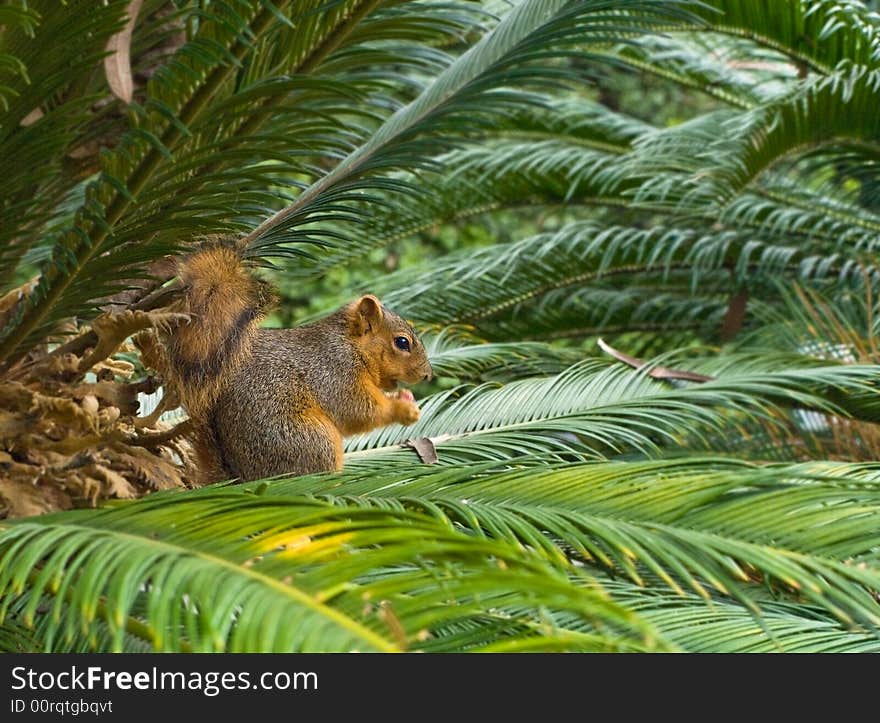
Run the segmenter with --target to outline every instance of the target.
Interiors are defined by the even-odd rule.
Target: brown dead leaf
[[[415,450],[421,461],[426,464],[433,464],[439,461],[435,445],[431,438],[423,437],[424,438],[412,439],[405,441],[405,446],[409,447]]]
[[[131,499],[138,496],[136,489],[127,479],[117,472],[110,468],[102,465],[93,465],[86,468],[90,477],[96,478],[104,482],[105,486],[102,491],[102,496],[107,497],[113,497],[121,499]]]
[[[140,351],[141,361],[146,368],[155,370],[161,375],[166,371],[166,352],[157,334],[152,331],[145,331],[136,335],[133,339],[134,346]]]
[[[79,363],[80,372],[90,369],[96,364],[110,357],[128,337],[146,329],[159,328],[167,331],[179,323],[189,321],[189,315],[171,312],[149,312],[130,309],[122,312],[105,313],[92,322],[92,329],[98,337],[98,342],[88,355]]]
[[[33,430],[33,424],[19,415],[2,410],[0,410],[0,442],[8,445]]]
[[[75,396],[82,397],[85,404],[85,397],[93,397],[101,399],[107,404],[117,407],[122,414],[132,416],[138,412],[138,402],[137,395],[139,390],[137,385],[117,383],[108,381],[93,383],[86,383],[76,386],[72,391]]]
[[[186,475],[192,473],[193,448],[186,436],[188,424],[172,427],[157,420],[136,419],[138,393],[153,392],[162,385],[156,376],[129,383],[135,366],[106,356],[121,348],[132,348],[125,341],[131,333],[157,327],[166,329],[189,318],[183,314],[135,311],[103,315],[88,334],[77,330],[92,348],[87,361],[80,357],[88,347],[76,348],[66,343],[51,353],[41,348],[12,370],[15,377],[0,381],[0,518],[39,514],[86,505],[97,506],[107,499],[140,497],[155,490],[192,487]],[[91,368],[96,372],[97,381],[85,382],[82,375]],[[156,356],[161,358],[165,350],[154,334]],[[8,308],[14,308],[18,295],[3,297]],[[165,391],[166,404],[177,406],[173,392]],[[139,425],[149,421],[152,429],[148,433]]]
[[[142,432],[134,438],[133,443],[148,448],[157,448],[186,435],[192,431],[192,420],[186,419],[174,426],[164,430],[156,432]],[[139,420],[135,420],[136,427]]]
[[[42,118],[46,114],[38,107],[36,107],[23,118],[20,122],[20,126],[25,127],[32,125]]]
[[[96,507],[99,499],[103,490],[103,485],[102,481],[85,474],[75,473],[68,476],[69,485],[68,489],[72,491],[75,489],[77,497],[86,499],[91,507]]]
[[[130,53],[132,36],[138,14],[142,4],[142,0],[131,0],[127,9],[128,20],[124,28],[109,39],[106,48],[109,54],[105,57],[104,64],[105,72],[108,84],[114,95],[125,103],[130,103],[133,99],[133,83]]]
[[[109,375],[108,380],[112,380],[116,376],[120,376],[127,379],[133,375],[135,368],[133,364],[124,360],[112,359],[106,359],[93,366],[93,370],[100,379],[104,375]]]
[[[30,295],[30,294],[39,282],[39,276],[36,276],[23,284],[13,289],[0,297],[0,326],[2,326],[2,321],[5,314],[15,307],[20,300]]]
[[[86,394],[82,399],[81,406],[84,411],[97,422],[97,416],[100,406],[97,397],[91,394]]]
[[[99,429],[107,429],[111,427],[119,420],[121,415],[118,407],[112,406],[107,406],[100,410],[98,414]]]
[[[187,487],[182,477],[183,469],[180,465],[165,459],[143,448],[133,447],[115,447],[110,453],[113,464],[117,469],[125,469],[136,482],[148,489],[158,490]]]
[[[48,356],[45,360],[32,370],[32,372],[37,372],[42,369],[46,375],[61,379],[71,380],[79,376],[79,369],[80,359],[73,354],[65,354],[56,356]]]
[[[19,382],[7,382],[0,385],[0,408],[12,410],[27,410],[31,405],[35,393]]]
[[[60,510],[69,509],[73,506],[71,498],[65,491],[54,485],[31,484],[25,481],[6,478],[0,476],[0,517],[22,517],[43,514]]]
[[[72,434],[58,438],[47,433],[41,437],[33,437],[26,442],[32,449],[44,452],[51,452],[63,455],[71,455],[106,444],[109,439],[96,434],[80,436]]]
[[[32,400],[30,412],[47,417],[69,428],[88,429],[92,430],[96,429],[96,417],[74,401],[67,398],[50,396],[39,393],[34,393]]]
[[[683,370],[679,370],[661,366],[656,366],[647,368],[647,374],[652,378],[666,380],[681,380],[699,382],[704,382],[713,381],[713,377]],[[616,359],[638,370],[646,366],[646,362],[640,359],[628,355],[613,348],[601,339],[598,339],[597,343],[601,349]]]

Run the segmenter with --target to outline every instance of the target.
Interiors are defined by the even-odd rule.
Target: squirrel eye
[[[410,344],[407,338],[402,336],[394,337],[394,343],[397,348],[403,351],[410,352]]]

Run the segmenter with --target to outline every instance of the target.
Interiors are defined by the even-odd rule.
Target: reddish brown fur
[[[223,343],[242,312],[254,307],[254,301],[257,296],[255,279],[239,264],[234,250],[220,245],[196,254],[184,260],[179,268],[179,275],[186,287],[186,311],[193,315],[193,324],[181,330],[177,338],[180,358],[184,361],[199,363],[213,354]]]
[[[303,425],[314,429],[331,441],[333,452],[333,470],[341,470],[343,466],[343,440],[342,435],[332,422],[320,407],[315,406],[306,409],[300,415],[299,419]]]
[[[266,287],[245,268],[231,248],[214,245],[197,252],[181,265],[181,276],[187,287],[182,309],[198,320],[177,329],[168,341],[163,371],[168,382],[178,391],[195,425],[194,441],[201,468],[202,483],[230,477],[250,479],[286,473],[301,474],[342,468],[342,437],[395,422],[412,425],[419,417],[419,409],[410,395],[385,395],[400,382],[415,383],[432,375],[423,346],[410,325],[368,294],[318,322],[294,329],[259,329],[269,297]],[[411,348],[407,353],[393,344],[396,336],[406,336]]]
[[[232,369],[245,363],[250,354],[250,341],[253,329],[261,322],[272,299],[268,287],[245,268],[234,249],[220,244],[212,244],[184,259],[179,266],[179,275],[184,285],[183,299],[176,310],[190,315],[190,322],[179,326],[167,343],[168,361],[173,368],[179,392],[191,415],[206,413],[214,403]]]

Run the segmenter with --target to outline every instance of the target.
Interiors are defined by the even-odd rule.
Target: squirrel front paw
[[[395,421],[404,425],[410,425],[419,420],[421,412],[418,406],[415,402],[413,394],[408,389],[401,389],[397,394],[395,406]]]

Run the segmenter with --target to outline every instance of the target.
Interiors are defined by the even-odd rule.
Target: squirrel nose
[[[430,381],[433,377],[433,371],[432,367],[428,364],[428,371],[423,378],[423,381]]]

